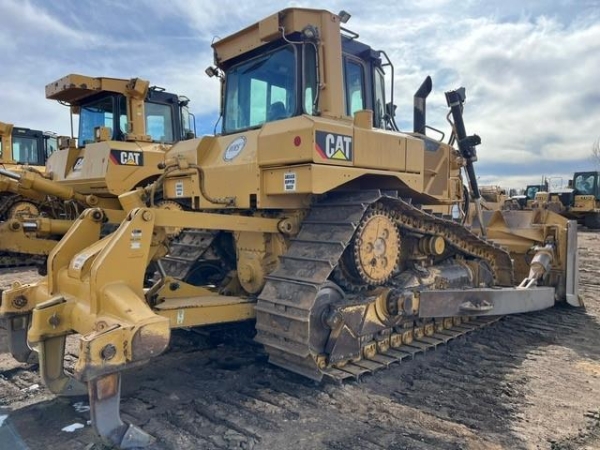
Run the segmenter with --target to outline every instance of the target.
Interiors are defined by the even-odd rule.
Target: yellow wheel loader
[[[600,229],[600,172],[596,171],[589,171],[587,172],[578,172],[574,174],[572,186],[573,191],[569,194],[573,200],[565,202],[567,207],[563,215],[568,218],[576,220],[585,226],[591,229]]]
[[[0,252],[4,252],[1,263],[6,266],[28,263],[32,260],[24,255],[46,256],[67,229],[65,221],[73,220],[87,207],[91,206],[119,210],[118,195],[140,186],[147,186],[161,174],[157,166],[164,161],[165,152],[176,142],[194,136],[195,128],[188,106],[189,99],[150,85],[148,81],[137,78],[131,79],[98,78],[72,74],[46,85],[46,97],[70,106],[72,124],[74,114],[79,116],[78,140],[62,137],[57,141],[61,150],[51,153],[46,163],[46,173],[29,168],[16,172],[9,167],[0,168],[0,198],[5,202],[0,204],[0,241]],[[16,215],[15,211],[28,211],[26,223],[24,214]],[[119,223],[124,216],[116,214],[115,219]],[[58,145],[54,138],[54,149]],[[52,219],[59,221],[51,224]]]
[[[576,229],[570,221],[548,211],[482,211],[474,164],[479,137],[467,135],[463,118],[465,88],[446,92],[452,127],[449,142],[428,137],[424,102],[432,87],[428,77],[416,93],[414,132],[399,132],[393,118],[392,91],[393,67],[386,54],[360,42],[357,35],[343,27],[348,14],[289,7],[213,44],[216,65],[206,71],[222,80],[222,134],[180,142],[167,152],[161,176],[150,186],[118,196],[127,216],[113,234],[99,238],[106,213],[99,207],[85,210],[49,256],[47,277],[34,285],[17,285],[3,292],[0,313],[6,324],[14,357],[24,359],[32,347],[39,355],[41,377],[56,395],[89,394],[92,423],[99,435],[123,449],[148,445],[153,438],[135,425],[122,422],[119,412],[121,371],[146,363],[168,348],[171,329],[255,320],[256,340],[264,345],[271,363],[314,380],[355,378],[377,371],[485,325],[500,316],[552,307],[558,301],[582,307],[577,294]],[[471,229],[447,216],[427,212],[421,205],[447,206],[461,201],[463,171],[478,209],[478,227]],[[73,375],[66,374],[63,367],[66,336],[79,333],[80,351]],[[150,266],[157,266],[157,278],[149,285]]]
[[[536,196],[536,201],[545,208],[556,212],[569,219],[575,220],[580,224],[585,226],[590,229],[595,230],[600,229],[600,172],[596,171],[575,172],[572,180],[569,180],[569,186],[566,188],[550,190],[544,193],[538,193]]]
[[[510,201],[511,208],[526,209],[528,210],[539,207],[540,203],[540,199],[547,199],[547,194],[549,190],[549,184],[547,179],[543,179],[543,184],[535,185],[527,185],[522,194],[513,196],[510,198],[511,202]]]

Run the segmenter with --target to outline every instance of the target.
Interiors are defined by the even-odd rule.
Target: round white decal
[[[239,155],[243,149],[246,143],[246,138],[243,136],[241,136],[232,141],[226,149],[223,158],[226,161],[231,161]]]

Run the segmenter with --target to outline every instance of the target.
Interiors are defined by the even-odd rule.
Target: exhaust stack
[[[414,95],[414,109],[413,130],[415,133],[426,134],[426,99],[432,89],[432,80],[430,76],[427,76]]]

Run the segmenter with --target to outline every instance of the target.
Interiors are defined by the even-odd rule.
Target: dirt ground
[[[261,348],[252,342],[251,326],[208,332],[176,331],[169,351],[145,366],[128,372],[123,378],[122,416],[158,438],[151,449],[436,449],[600,449],[600,258],[600,234],[584,231],[579,233],[581,289],[588,309],[556,308],[539,313],[509,317],[442,348],[369,377],[358,383],[317,385],[268,364]],[[0,333],[0,449],[103,449],[90,429],[87,399],[54,398],[41,384],[35,364],[18,364],[7,354],[4,339]],[[16,280],[31,281],[38,277],[31,269],[0,272],[0,289]],[[64,427],[82,425],[73,432]]]

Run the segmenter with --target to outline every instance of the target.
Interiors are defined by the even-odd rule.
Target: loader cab
[[[319,58],[316,45],[309,40],[304,40],[301,33],[296,32],[240,56],[221,63],[219,67],[223,72],[223,83],[224,95],[222,133],[226,135],[260,127],[266,123],[306,114],[316,116],[320,115],[318,90],[319,78]],[[352,117],[356,111],[367,109],[373,110],[373,126],[377,128],[385,128],[384,114],[385,96],[385,88],[384,73],[379,53],[368,46],[359,42],[352,36],[342,36],[343,96],[345,115]]]
[[[26,164],[36,166],[44,166],[48,158],[57,148],[57,137],[55,134],[26,128],[14,127],[12,133],[12,159],[19,164]]]
[[[524,193],[526,200],[534,200],[537,193],[540,192],[547,192],[547,188],[543,185],[528,185],[525,190],[525,193]]]
[[[574,174],[573,181],[573,186],[576,195],[590,195],[594,196],[598,200],[600,200],[600,172],[594,171],[588,172],[579,172]]]
[[[188,100],[184,96],[182,101],[177,95],[166,92],[163,88],[151,87],[148,92],[144,105],[146,134],[150,136],[152,142],[158,143],[173,144],[178,141],[191,138],[194,129],[187,104]],[[110,140],[119,141],[124,141],[127,130],[128,122],[126,98],[123,94],[111,92],[102,92],[98,94],[85,99],[79,104],[79,124],[78,141],[80,148],[95,141],[94,131],[96,127],[104,127],[110,130]]]

